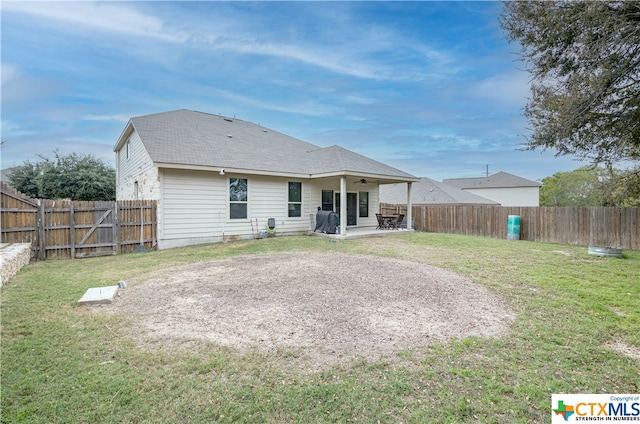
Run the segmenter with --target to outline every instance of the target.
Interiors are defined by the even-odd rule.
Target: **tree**
[[[605,196],[607,200],[606,206],[640,207],[640,172],[637,170],[631,170],[621,171],[613,169],[609,173],[609,180],[606,186]]]
[[[532,127],[532,133],[523,146],[528,150],[553,148],[560,155],[571,154],[612,170],[616,164],[627,170],[620,182],[631,192],[638,192],[637,185],[640,180],[640,1],[506,1],[500,23],[510,42],[517,41],[522,45],[522,60],[531,76],[531,96],[524,112]]]
[[[602,179],[603,169],[586,166],[569,172],[559,172],[550,177],[547,177],[542,180],[543,185],[540,189],[540,206],[551,206],[555,207],[564,206],[579,206],[583,207],[596,206],[601,206],[605,203]]]
[[[54,160],[39,156],[43,160],[36,162],[25,161],[23,165],[14,168],[9,180],[11,185],[26,195],[37,198],[61,199],[66,198],[73,200],[115,200],[115,169],[101,160],[89,155],[79,155],[75,153],[67,155],[61,155],[56,151]]]
[[[543,185],[540,189],[540,206],[550,206],[554,207],[567,206],[593,207],[598,206],[640,206],[640,198],[637,193],[633,193],[628,190],[632,185],[620,183],[628,177],[627,173],[619,170],[592,166],[585,166],[569,172],[559,172],[542,180]]]

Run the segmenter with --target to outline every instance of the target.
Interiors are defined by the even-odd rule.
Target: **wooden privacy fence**
[[[506,238],[508,215],[517,215],[521,217],[520,232],[520,240],[578,245],[614,247],[633,250],[640,250],[640,208],[602,207],[513,207],[493,206],[419,205],[411,207],[416,230],[428,232],[448,233],[502,238]],[[381,213],[407,214],[407,206],[381,203],[380,208]]]
[[[32,257],[40,260],[56,258],[80,258],[132,252],[143,244],[147,250],[152,248],[156,245],[157,210],[155,201],[81,201],[32,199],[2,183],[0,211],[2,243],[21,243],[30,242],[32,246]]]

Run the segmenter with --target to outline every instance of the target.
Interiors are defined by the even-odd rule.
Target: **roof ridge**
[[[180,108],[182,109],[178,109],[167,111],[154,113],[136,116],[130,118],[130,119],[141,118],[145,118],[163,115],[173,114],[177,112],[183,112],[196,113],[214,117],[233,120],[242,122],[246,122],[262,127],[262,125],[238,118],[234,115],[233,117],[220,114],[220,113],[216,114],[208,112],[203,111],[184,108]]]
[[[542,186],[539,182],[503,171],[500,171],[488,176],[474,177],[451,178],[443,179],[443,183],[455,186],[459,188],[469,188],[481,186],[486,187],[497,187],[532,186]]]

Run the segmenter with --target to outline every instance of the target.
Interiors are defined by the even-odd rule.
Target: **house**
[[[8,184],[12,174],[13,174],[15,167],[10,167],[12,168],[8,168],[0,170],[0,181]]]
[[[459,189],[497,202],[504,206],[539,206],[539,190],[542,184],[504,172],[499,172],[486,177],[447,179],[443,180],[444,185],[445,184]]]
[[[412,184],[411,198],[413,205],[491,205],[500,206],[498,202],[470,193],[423,176],[418,182]],[[407,183],[397,183],[380,186],[380,202],[394,204],[407,204]]]
[[[238,119],[184,109],[131,118],[114,146],[116,157],[116,196],[118,200],[158,200],[158,248],[162,249],[187,245],[253,237],[273,218],[276,234],[303,234],[313,230],[313,219],[318,209],[337,211],[340,215],[340,235],[345,236],[349,227],[376,227],[380,184],[417,182],[417,177],[338,146],[320,147],[256,124]]]

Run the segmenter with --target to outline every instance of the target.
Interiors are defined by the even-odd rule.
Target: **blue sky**
[[[113,146],[130,117],[184,108],[248,120],[324,147],[336,144],[418,176],[436,179],[483,176],[488,164],[490,173],[504,171],[535,180],[583,165],[567,157],[555,158],[552,151],[519,151],[528,131],[522,112],[528,93],[528,76],[516,60],[519,45],[508,44],[498,21],[503,6],[498,2],[176,2],[61,2],[1,1],[2,84],[1,103],[2,168],[39,160],[38,154],[53,158],[53,151],[88,153],[114,164]]]

